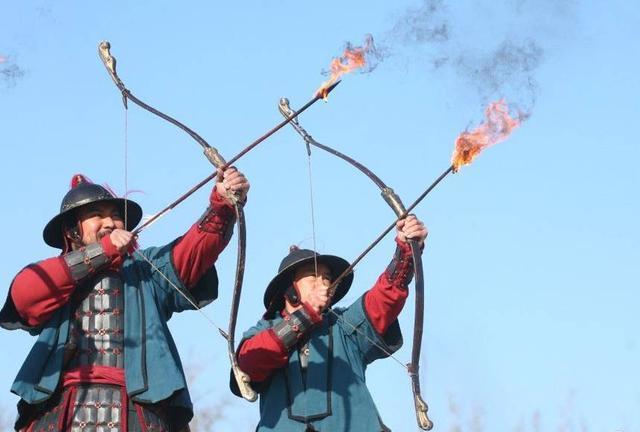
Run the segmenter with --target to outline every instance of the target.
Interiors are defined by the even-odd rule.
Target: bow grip
[[[389,187],[382,188],[381,194],[383,198],[387,203],[395,212],[398,218],[406,217],[406,210],[399,196],[395,193],[393,189]]]
[[[226,168],[226,161],[218,151],[215,147],[208,146],[203,150],[204,154],[209,161],[215,168],[220,169]],[[240,199],[240,195],[227,191],[226,196],[230,201],[234,205],[241,204]]]
[[[221,155],[218,150],[210,146],[209,146],[204,149],[204,153],[207,158],[214,167],[218,169],[225,167],[226,161]]]

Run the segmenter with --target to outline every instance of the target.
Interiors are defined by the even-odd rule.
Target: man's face
[[[111,203],[95,203],[79,209],[78,214],[78,218],[80,225],[81,242],[85,245],[97,242],[105,236],[110,234],[115,229],[124,229],[123,215],[121,215],[117,206]]]
[[[306,299],[313,290],[322,286],[329,287],[332,281],[332,275],[328,267],[321,263],[317,263],[317,274],[316,271],[316,267],[313,262],[300,266],[296,271],[294,275],[293,282],[294,287],[296,288],[302,300]]]

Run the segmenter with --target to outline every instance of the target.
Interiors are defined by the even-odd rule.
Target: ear
[[[72,250],[78,247],[82,247],[83,245],[81,230],[79,226],[72,226],[65,227],[63,234],[64,234],[65,252]]]
[[[81,242],[81,236],[77,227],[71,227],[67,229],[66,229],[65,233],[67,237],[68,237],[74,242]]]
[[[299,306],[301,302],[300,297],[300,296],[294,282],[294,283],[285,290],[284,296],[287,302],[288,301],[292,306],[296,307]]]

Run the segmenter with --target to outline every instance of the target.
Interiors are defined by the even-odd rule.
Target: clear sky
[[[385,57],[371,73],[348,75],[326,103],[317,103],[300,120],[317,140],[332,146],[366,164],[409,203],[447,167],[457,134],[480,123],[486,103],[503,96],[531,116],[507,141],[485,151],[473,164],[447,179],[415,210],[431,230],[424,255],[427,303],[421,379],[436,431],[640,431],[639,257],[640,220],[637,128],[640,111],[640,5],[630,1],[590,2],[576,0],[448,1],[207,2],[37,1],[0,3],[0,108],[4,249],[0,280],[4,297],[14,275],[28,263],[58,254],[42,242],[41,229],[57,211],[72,174],[80,172],[123,193],[127,160],[128,188],[143,191],[133,196],[151,215],[212,171],[196,144],[179,130],[131,104],[125,153],[125,116],[120,96],[96,54],[99,41],[109,39],[123,80],[138,97],[187,123],[229,158],[280,120],[277,100],[286,95],[297,108],[312,96],[333,56],[339,55],[346,41],[360,44],[371,33]],[[263,292],[291,244],[312,247],[307,158],[300,138],[289,127],[237,162],[253,184],[246,209],[248,232],[247,268],[237,336],[261,317]],[[311,160],[318,250],[354,259],[394,218],[372,183],[344,162],[314,150]],[[250,430],[257,420],[257,406],[230,396],[225,342],[199,313],[185,313],[169,322],[187,367],[199,373],[194,389],[201,407],[224,404],[220,430]],[[403,368],[389,358],[371,365],[367,380],[383,419],[395,432],[416,430],[409,380]],[[204,211],[208,190],[203,190],[142,234],[141,245],[162,245],[184,232]],[[0,405],[8,413],[17,400],[7,390],[34,340],[24,332],[1,332]],[[354,301],[375,281],[394,251],[391,236],[357,267],[354,285],[342,304]],[[204,311],[221,327],[226,327],[235,262],[234,241],[219,261],[220,299]],[[400,319],[406,343],[396,357],[407,363],[410,358],[413,314],[412,295]]]

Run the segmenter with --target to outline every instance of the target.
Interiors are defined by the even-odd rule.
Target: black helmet
[[[278,269],[278,273],[267,286],[263,299],[266,310],[265,318],[272,318],[276,312],[284,308],[284,293],[291,285],[293,276],[297,268],[303,265],[314,261],[314,256],[317,262],[327,266],[335,279],[344,272],[349,266],[349,262],[339,257],[331,255],[322,255],[308,249],[302,249],[292,246],[289,253],[282,261]],[[351,272],[340,281],[331,300],[332,305],[344,297],[348,291],[353,281],[353,272]]]
[[[112,203],[117,206],[124,216],[126,207],[127,225],[126,230],[132,231],[142,218],[142,209],[138,204],[131,200],[117,197],[105,187],[93,183],[84,176],[79,174],[73,176],[71,183],[71,190],[69,190],[62,200],[59,214],[50,220],[43,230],[43,237],[45,242],[49,245],[56,248],[64,249],[64,233],[65,223],[68,218],[73,215],[73,211],[86,205],[98,202],[105,202]]]

